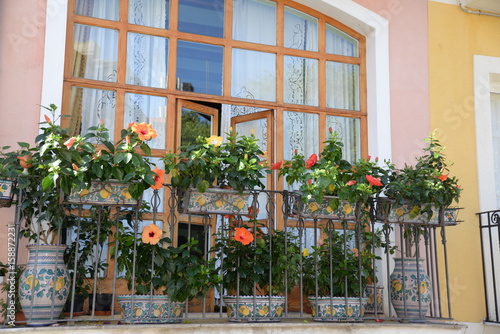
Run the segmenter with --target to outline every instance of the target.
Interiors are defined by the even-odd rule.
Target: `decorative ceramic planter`
[[[133,306],[132,303],[132,295],[118,295],[117,299],[120,305],[124,323],[179,323],[182,319],[182,311],[184,307],[184,303],[176,302],[171,302],[167,295],[133,295]]]
[[[33,326],[40,326],[49,325],[55,323],[59,316],[65,304],[68,295],[70,282],[69,273],[64,262],[63,256],[66,246],[62,245],[28,245],[29,257],[26,267],[20,277],[19,286],[19,297],[22,308],[27,320],[27,324]]]
[[[384,288],[382,285],[378,285],[375,287],[372,285],[367,285],[365,289],[365,296],[367,299],[367,303],[365,309],[365,313],[375,314],[379,315],[383,314],[384,310],[383,311],[384,306],[383,301],[383,292]]]
[[[249,209],[252,204],[252,194],[249,192],[243,192],[241,195],[237,190],[216,188],[209,188],[207,191],[202,193],[195,189],[189,189],[185,191],[181,191],[179,198],[181,199],[179,211],[184,213],[203,214],[229,214],[236,215],[240,214],[245,215],[249,215]]]
[[[394,270],[390,276],[390,295],[392,304],[399,318],[408,319],[412,319],[425,318],[429,304],[430,304],[432,295],[432,288],[429,276],[425,272],[423,266],[423,259],[418,259],[418,265],[416,258],[395,258],[395,266]]]
[[[415,206],[407,205],[408,204],[398,205],[394,204],[391,200],[385,199],[377,199],[375,211],[377,220],[385,222],[394,223],[426,224],[433,225],[441,225],[439,217],[441,209],[443,212],[443,225],[447,226],[450,225],[456,225],[458,220],[457,219],[459,208],[450,207],[440,208],[432,207],[432,215],[429,217],[428,213],[415,214],[415,212],[419,212]]]
[[[89,189],[84,189],[79,192],[72,192],[66,199],[66,203],[89,205],[105,205],[128,206],[138,206],[140,201],[137,200],[132,197],[128,190],[130,184],[126,184],[111,180],[112,181],[93,181]]]
[[[10,207],[11,204],[13,199],[13,193],[15,186],[15,185],[14,181],[10,180],[0,179],[0,207]]]
[[[342,221],[345,220],[350,220],[355,221],[356,217],[357,205],[353,205],[345,200],[340,200],[338,208],[334,210],[329,204],[330,200],[334,199],[337,197],[329,196],[324,196],[322,204],[312,199],[307,202],[304,202],[300,193],[295,194],[291,195],[291,200],[290,207],[292,211],[291,214],[300,218],[313,219],[330,219]]]
[[[314,321],[329,322],[352,322],[363,321],[365,307],[367,302],[367,298],[359,298],[355,297],[351,298],[347,298],[347,305],[345,297],[321,297],[309,296],[308,299],[311,306],[312,314]]]
[[[85,299],[83,295],[81,294],[76,294],[74,300],[72,300],[68,299],[65,304],[64,309],[65,315],[67,316],[71,316],[71,312],[73,312],[73,316],[78,316],[83,314],[83,308]],[[73,310],[71,309],[73,306]]]
[[[227,308],[227,313],[229,321],[234,322],[240,322],[244,321],[251,322],[280,322],[282,317],[283,312],[285,305],[285,296],[272,296],[271,298],[268,296],[255,296],[255,305],[254,302],[254,296],[224,296],[223,300]]]

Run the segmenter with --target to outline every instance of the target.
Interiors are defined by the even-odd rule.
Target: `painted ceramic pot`
[[[137,206],[139,202],[136,198],[135,200],[128,191],[130,184],[126,184],[111,180],[109,181],[93,181],[89,189],[84,189],[79,192],[73,192],[66,198],[66,202],[75,204],[94,205],[107,205],[130,206]]]
[[[14,182],[10,180],[0,179],[0,207],[10,207],[10,206],[12,202],[12,193],[14,190],[15,186]]]
[[[195,189],[190,189],[181,193],[182,198],[180,207],[180,211],[185,213],[204,214],[219,214],[248,215],[252,204],[252,194],[249,192],[243,192],[241,195],[237,190],[216,188],[209,188],[208,190],[202,193]]]
[[[375,314],[378,315],[382,315],[384,311],[383,294],[384,287],[382,285],[378,285],[375,287],[372,285],[367,285],[365,288],[365,297],[367,298],[367,302],[365,310],[365,313]]]
[[[134,295],[132,300],[132,295],[118,295],[117,297],[120,307],[124,323],[178,323],[182,321],[182,311],[184,307],[184,303],[176,302],[172,302],[167,295]]]
[[[312,199],[306,202],[302,201],[301,194],[296,194],[292,195],[292,199],[290,207],[292,211],[290,215],[301,217],[299,218],[314,219],[330,219],[342,221],[345,220],[349,220],[356,221],[356,205],[353,205],[345,200],[339,200],[339,206],[334,210],[329,204],[330,201],[337,198],[333,196],[324,196],[322,204]]]
[[[423,265],[423,259],[409,258],[395,258],[395,266],[394,270],[390,276],[390,295],[392,304],[398,317],[404,319],[408,319],[425,318],[429,304],[430,304],[432,295],[432,288],[430,279],[424,270]]]
[[[66,267],[63,256],[66,246],[62,245],[28,245],[29,255],[28,262],[25,269],[21,275],[19,283],[19,296],[21,305],[27,320],[27,324],[33,326],[40,326],[49,325],[55,323],[64,307],[68,296],[70,282],[68,269]]]
[[[224,296],[223,300],[227,308],[227,313],[229,321],[236,322],[240,322],[244,321],[251,322],[280,322],[282,317],[285,305],[285,296],[272,296],[271,298],[268,296],[255,296],[255,301],[253,296]]]
[[[347,304],[345,297],[321,297],[309,296],[308,299],[311,306],[312,314],[314,321],[329,322],[339,322],[346,321],[348,322],[363,321],[365,307],[367,302],[367,298],[347,298]]]

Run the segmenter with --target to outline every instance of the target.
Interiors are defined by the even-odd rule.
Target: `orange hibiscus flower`
[[[152,187],[151,188],[155,190],[158,190],[162,188],[164,183],[165,183],[165,171],[158,168],[158,167],[154,167],[156,168],[152,171],[156,174],[154,177],[155,184],[150,186]]]
[[[235,240],[239,241],[240,242],[244,245],[248,245],[250,243],[254,240],[253,234],[245,228],[235,228]]]
[[[448,175],[445,175],[443,174],[439,176],[438,179],[444,182],[445,181],[448,179]]]
[[[64,144],[68,149],[71,148],[76,140],[76,138],[74,137],[72,137],[68,139]]]
[[[129,124],[129,126],[132,130],[134,132],[138,134],[140,140],[145,141],[157,137],[157,132],[153,129],[151,124],[148,124],[144,122],[142,123],[138,123],[134,122],[134,123]]]
[[[161,230],[158,226],[154,224],[150,224],[150,225],[145,226],[142,233],[142,241],[143,243],[147,243],[153,245],[157,244],[161,238],[163,232]]]

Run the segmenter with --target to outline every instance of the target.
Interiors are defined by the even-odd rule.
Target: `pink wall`
[[[16,142],[21,141],[32,143],[38,132],[38,121],[39,123],[43,67],[46,0],[0,0],[0,99],[1,103],[0,110],[0,147],[10,145],[14,149],[18,147]],[[0,208],[0,261],[5,263],[7,259],[7,224],[14,224],[14,208]],[[20,256],[24,262],[26,256]],[[19,249],[24,252],[24,246]]]
[[[391,110],[392,160],[398,167],[407,162],[413,162],[415,157],[420,154],[423,141],[430,133],[429,83],[428,78],[428,22],[427,1],[397,0],[353,0],[389,20],[389,29]]]

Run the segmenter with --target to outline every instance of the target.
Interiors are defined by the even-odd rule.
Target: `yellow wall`
[[[480,248],[479,223],[476,214],[479,210],[477,178],[475,127],[474,118],[473,55],[482,55],[500,57],[500,18],[466,13],[457,6],[430,1],[429,6],[429,54],[431,129],[438,129],[439,137],[446,150],[447,157],[456,163],[451,167],[451,172],[459,178],[463,189],[460,206],[466,208],[460,212],[460,218],[464,220],[460,225],[447,229],[448,251],[449,261],[452,316],[456,321],[479,322],[486,316]]]

